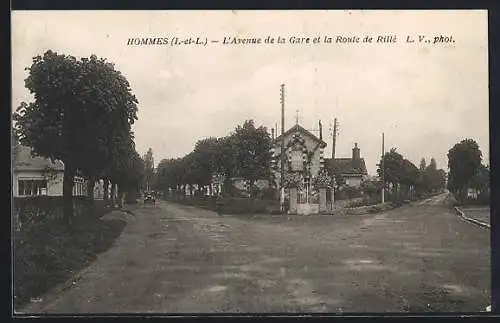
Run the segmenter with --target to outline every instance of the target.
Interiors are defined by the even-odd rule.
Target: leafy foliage
[[[34,95],[34,101],[29,103],[22,102],[14,114],[15,130],[21,144],[32,147],[35,154],[43,157],[61,160],[65,165],[64,186],[63,190],[65,205],[64,213],[70,224],[72,212],[72,194],[73,176],[77,170],[90,177],[119,177],[115,175],[126,166],[133,135],[131,126],[137,118],[137,99],[132,93],[128,81],[112,64],[103,59],[98,59],[95,55],[78,60],[72,56],[59,54],[50,50],[34,58],[31,66],[27,68],[29,73],[24,86]]]
[[[400,183],[401,178],[403,173],[404,164],[404,160],[403,156],[396,151],[396,148],[392,148],[388,153],[387,151],[381,161],[377,170],[378,175],[383,178],[386,183],[396,184]],[[381,165],[383,165],[383,170],[381,166]]]
[[[245,179],[252,190],[255,182],[260,178],[268,178],[270,174],[270,163],[271,155],[270,151],[271,147],[271,139],[265,127],[255,128],[253,120],[246,120],[242,126],[238,126],[233,135],[234,141],[235,164],[238,175]]]
[[[455,145],[448,151],[448,164],[449,168],[448,183],[449,189],[457,194],[462,201],[465,199],[467,190],[470,186],[481,165],[482,154],[477,143],[472,139],[465,139]]]
[[[399,183],[405,185],[413,185],[417,182],[419,175],[419,169],[410,161],[406,159],[403,159],[402,166],[399,176]]]
[[[362,183],[362,189],[364,194],[371,198],[381,193],[381,192],[383,185],[381,181],[371,180],[367,180]]]
[[[441,169],[437,169],[436,161],[432,157],[430,164],[426,166],[426,160],[422,158],[418,167],[398,153],[394,147],[384,155],[384,160],[379,163],[377,171],[380,176],[384,175],[385,185],[389,184],[394,189],[390,196],[397,199],[408,197],[410,200],[416,194],[420,195],[436,191],[444,187],[446,179],[445,172]],[[402,187],[405,194],[399,194]],[[379,167],[384,164],[384,171]]]
[[[271,140],[267,131],[264,127],[256,128],[252,120],[247,120],[241,125],[236,127],[235,131],[227,136],[219,138],[211,137],[199,140],[195,145],[193,151],[181,158],[165,160],[160,161],[158,165],[158,185],[165,190],[171,189],[178,192],[184,187],[191,187],[195,185],[199,188],[207,187],[216,179],[224,182],[225,192],[231,192],[231,178],[238,176],[243,177],[252,191],[256,180],[269,177]]]
[[[473,188],[479,191],[480,192],[484,192],[489,190],[490,186],[490,171],[488,167],[482,164],[481,164],[478,169],[475,176],[472,178],[471,183],[471,188]]]
[[[286,172],[284,178],[284,186],[288,188],[292,187],[301,188],[303,188],[302,187],[304,183],[303,175],[301,173],[293,172]]]
[[[325,168],[322,168],[319,172],[317,176],[313,179],[313,185],[317,188],[329,188],[333,187],[334,182],[330,176]]]
[[[143,189],[148,190],[154,185],[153,180],[154,182],[154,161],[153,152],[151,148],[149,148],[147,152],[143,157],[144,173],[142,187]]]

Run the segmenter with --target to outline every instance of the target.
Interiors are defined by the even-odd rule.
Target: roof
[[[274,142],[276,143],[280,140],[282,136],[286,136],[289,134],[297,131],[305,134],[309,136],[314,139],[314,140],[319,142],[322,144],[323,148],[326,146],[326,142],[325,142],[319,138],[309,131],[304,128],[298,124],[296,124],[284,133],[275,138]]]
[[[64,171],[64,164],[60,161],[57,160],[53,162],[50,159],[41,157],[31,157],[31,148],[26,146],[18,145],[12,148],[16,150],[12,162],[14,170],[35,171],[42,171],[45,169],[49,168],[60,171]]]
[[[367,171],[364,158],[358,159],[357,165],[352,158],[335,158],[334,160],[325,158],[324,160],[324,164],[327,170],[331,174],[339,174],[362,175],[366,175]]]

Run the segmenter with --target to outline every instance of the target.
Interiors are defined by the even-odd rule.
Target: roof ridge
[[[275,142],[279,140],[277,139],[290,133],[295,129],[297,128],[315,139],[320,142],[325,146],[328,144],[322,139],[321,139],[311,132],[299,124],[297,123],[286,131],[278,136],[274,139]]]

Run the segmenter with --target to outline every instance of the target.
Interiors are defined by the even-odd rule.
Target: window
[[[301,151],[296,150],[291,152],[291,165],[292,171],[299,171],[303,170],[303,160],[302,151]]]
[[[46,195],[47,193],[47,180],[37,179],[20,179],[18,182],[18,195],[21,196],[29,196]]]

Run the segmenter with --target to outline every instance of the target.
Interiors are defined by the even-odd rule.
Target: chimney
[[[357,143],[355,143],[355,145],[353,149],[352,150],[352,158],[353,166],[355,167],[359,167],[360,157],[360,150],[357,145]]]
[[[322,127],[321,120],[319,120],[319,139],[322,140]]]
[[[273,141],[274,139],[274,130],[276,129],[272,128],[271,131],[272,129],[272,134],[271,137]]]

